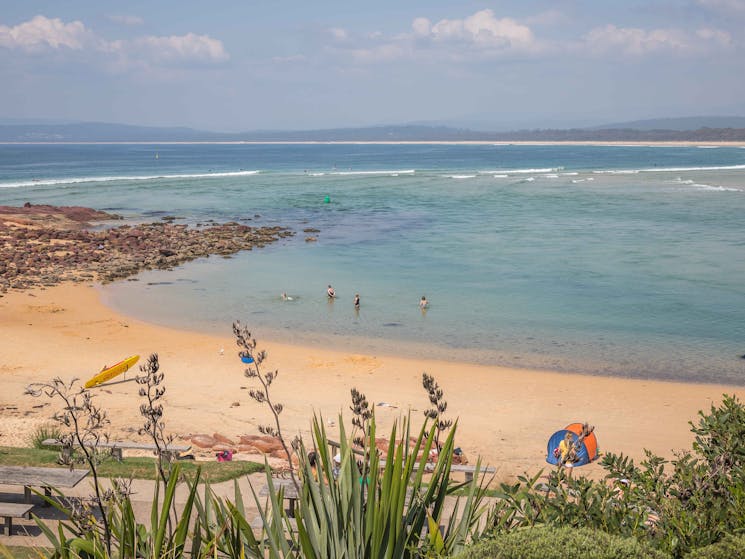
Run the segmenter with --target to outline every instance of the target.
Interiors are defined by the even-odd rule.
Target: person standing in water
[[[421,310],[424,311],[428,308],[428,301],[424,295],[423,295],[420,300],[419,305]]]
[[[332,286],[329,283],[327,290],[327,295],[330,300],[334,299],[336,296],[335,292]]]
[[[360,295],[358,294],[356,294],[354,300],[354,309],[358,311],[360,307]]]

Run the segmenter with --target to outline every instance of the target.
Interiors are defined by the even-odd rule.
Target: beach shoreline
[[[697,412],[719,402],[723,393],[745,397],[744,387],[593,376],[385,355],[370,355],[265,341],[260,331],[254,331],[261,349],[267,349],[266,370],[280,370],[272,389],[273,399],[284,404],[282,427],[290,436],[300,434],[308,441],[313,412],[322,415],[332,438],[337,437],[340,412],[349,426],[350,388],[357,388],[375,403],[379,434],[387,432],[394,419],[411,414],[413,424],[420,425],[429,402],[420,381],[423,371],[433,376],[443,389],[448,406],[447,416],[458,419],[457,443],[473,464],[478,456],[497,469],[497,478],[504,479],[545,468],[546,441],[553,432],[576,420],[595,424],[601,451],[620,452],[640,460],[645,448],[671,459],[674,449],[689,448],[693,439],[688,422],[696,419]],[[0,299],[0,377],[3,388],[0,398],[0,446],[26,446],[33,429],[49,421],[55,406],[24,395],[26,385],[59,377],[67,381],[77,376],[84,382],[102,368],[135,353],[141,355],[141,363],[152,353],[158,353],[167,388],[164,419],[167,431],[187,440],[189,434],[217,432],[234,439],[242,434],[258,434],[258,426],[271,420],[267,411],[247,397],[252,382],[244,376],[228,323],[223,337],[152,325],[106,308],[94,284],[65,284],[50,288],[8,293]],[[100,404],[110,413],[112,440],[135,439],[141,422],[136,384],[125,383],[95,390]],[[602,471],[596,463],[582,470],[597,477]]]

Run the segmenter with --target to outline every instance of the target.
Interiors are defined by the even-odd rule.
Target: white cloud
[[[328,31],[335,40],[340,41],[344,41],[348,39],[348,33],[345,29],[339,28],[330,28]]]
[[[431,31],[431,23],[429,19],[423,17],[415,18],[412,24],[412,28],[416,36],[421,37],[426,37],[430,35]]]
[[[583,47],[593,54],[621,54],[633,56],[640,56],[655,53],[663,53],[700,54],[729,48],[734,46],[733,37],[726,31],[713,28],[702,28],[695,31],[687,31],[680,29],[657,29],[647,30],[639,28],[622,28],[610,24],[591,30],[584,38]]]
[[[696,30],[696,35],[701,39],[705,41],[710,41],[724,47],[732,46],[733,42],[732,36],[727,32],[722,30],[707,28]]]
[[[444,19],[432,25],[426,18],[416,18],[412,25],[415,35],[420,36],[428,36],[437,41],[455,40],[468,42],[484,46],[506,48],[529,48],[534,44],[535,39],[530,28],[517,22],[511,18],[497,18],[492,10],[485,9],[463,19]]]
[[[212,38],[206,35],[199,35],[192,33],[178,36],[152,36],[140,37],[128,42],[121,43],[125,49],[132,49],[146,55],[151,60],[161,62],[186,62],[190,61],[201,62],[222,62],[230,58],[221,41]]]
[[[649,53],[663,51],[682,51],[689,50],[694,47],[689,36],[681,30],[673,29],[660,29],[648,30],[637,28],[620,28],[608,23],[607,25],[593,29],[585,37],[586,46],[595,53],[618,52],[630,55],[643,55]]]
[[[110,21],[124,25],[131,26],[141,25],[144,23],[144,19],[141,17],[133,15],[115,14],[106,16]]]
[[[30,52],[37,52],[49,49],[59,49],[63,48],[79,50],[91,39],[92,35],[80,21],[73,21],[67,24],[56,18],[48,18],[42,15],[38,15],[29,20],[12,27],[0,25],[0,47],[24,50]]]
[[[34,53],[40,53],[52,50],[62,51],[66,49],[74,51],[85,51],[104,58],[104,64],[113,61],[116,68],[120,69],[138,65],[149,64],[162,65],[191,63],[219,63],[227,60],[229,56],[222,42],[209,36],[192,33],[168,36],[146,36],[110,41],[97,35],[80,21],[66,23],[59,19],[38,15],[33,18],[12,27],[0,25],[0,48],[14,49]],[[135,16],[117,16],[135,24]]]

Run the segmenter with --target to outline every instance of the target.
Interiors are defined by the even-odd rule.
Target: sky
[[[375,2],[299,1],[261,2],[257,1],[85,0],[0,0],[0,118],[111,122],[153,126],[186,126],[211,131],[289,130],[422,123],[439,123],[491,130],[583,126],[650,118],[710,115],[745,115],[745,0],[507,0],[501,1],[379,0]]]

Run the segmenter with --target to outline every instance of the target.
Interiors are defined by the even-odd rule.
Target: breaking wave
[[[258,170],[251,171],[220,172],[210,173],[182,174],[137,175],[133,176],[122,175],[118,176],[71,177],[18,181],[12,182],[0,183],[0,187],[5,188],[14,188],[40,186],[50,186],[87,183],[129,181],[140,181],[170,179],[185,179],[216,178],[249,176],[259,174]]]

